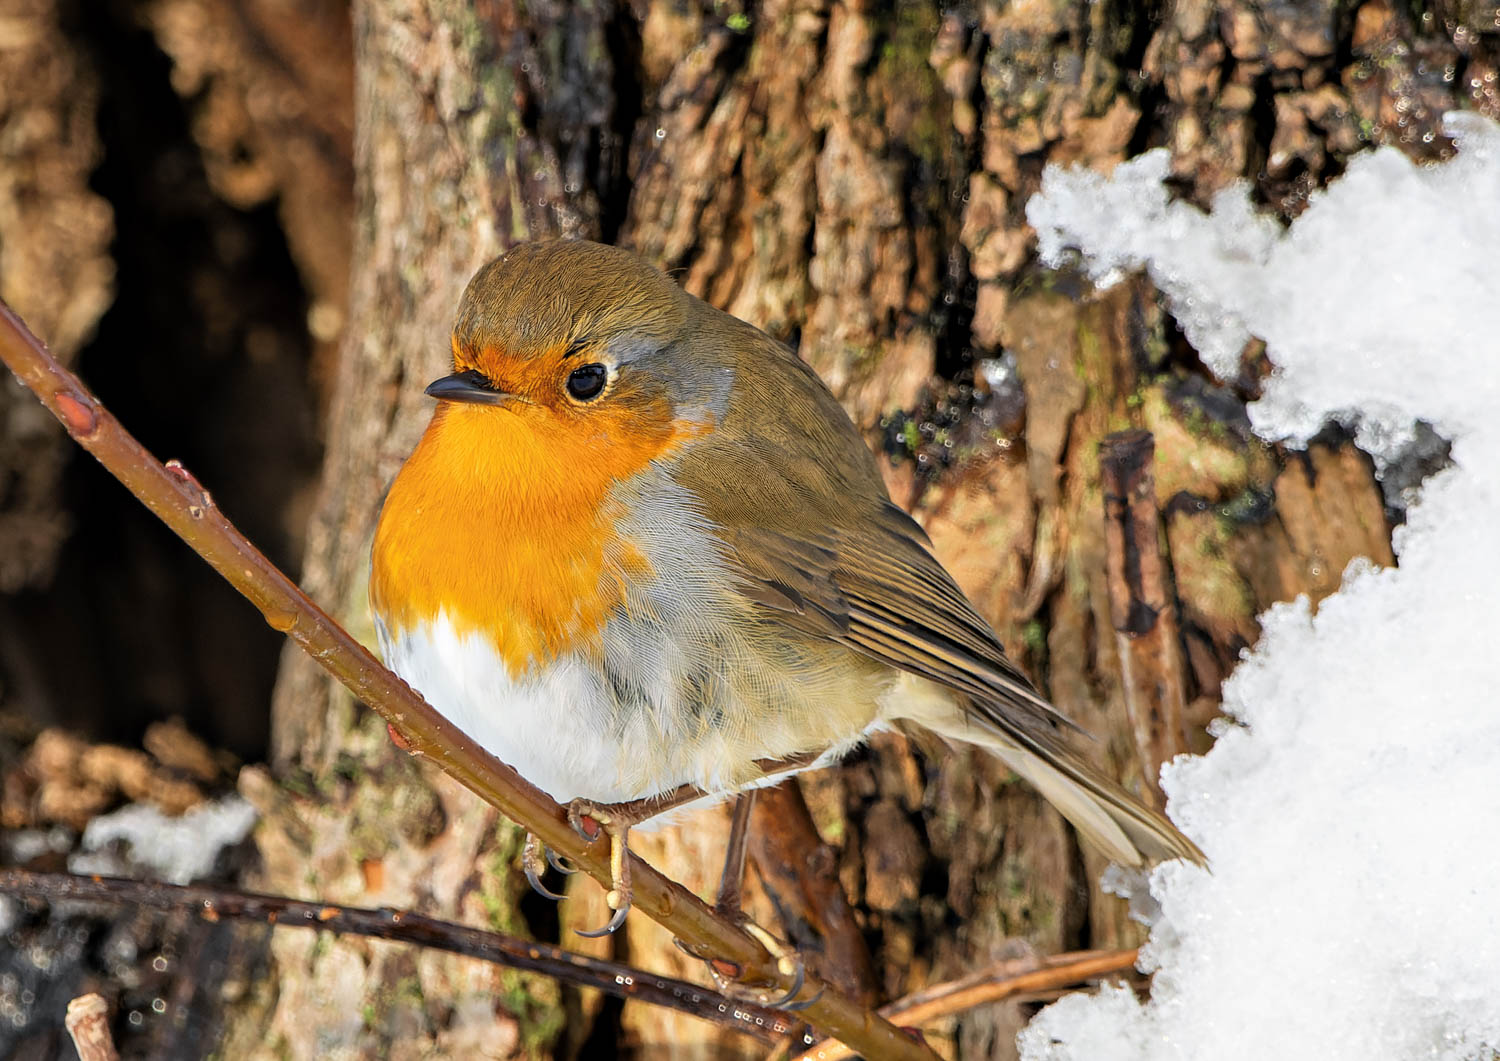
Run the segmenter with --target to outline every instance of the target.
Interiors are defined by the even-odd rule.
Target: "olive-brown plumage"
[[[455,374],[433,390],[444,399],[430,429],[390,492],[375,543],[371,596],[389,662],[461,727],[556,797],[614,802],[651,795],[685,783],[725,792],[759,780],[757,761],[843,753],[875,728],[918,726],[989,749],[1030,781],[1110,857],[1132,864],[1201,854],[1172,825],[1091,767],[1063,741],[1068,724],[1008,660],[997,637],[937,560],[922,529],[890,501],[872,454],[822,381],[783,344],[691,296],[632,254],[584,242],[554,242],[519,246],[480,271],[466,292],[453,336]]]

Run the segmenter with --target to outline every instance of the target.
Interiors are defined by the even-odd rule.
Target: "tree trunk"
[[[1337,437],[1290,455],[1252,439],[1243,410],[1267,366],[1251,348],[1239,380],[1211,381],[1141,279],[1101,292],[1035,267],[1023,209],[1048,162],[1107,168],[1150,144],[1170,146],[1185,193],[1198,200],[1245,175],[1272,209],[1289,216],[1364,143],[1392,141],[1423,157],[1444,152],[1436,114],[1465,102],[1496,115],[1495,37],[1467,7],[1413,25],[1404,6],[1169,4],[1152,23],[1132,4],[890,5],[785,0],[754,6],[657,0],[624,4],[363,0],[354,10],[356,217],[349,319],[333,379],[323,483],[306,545],[305,585],[354,630],[370,631],[364,596],[369,541],[384,490],[430,415],[421,385],[445,371],[449,321],[463,284],[477,266],[514,241],[562,234],[621,242],[671,271],[687,289],[791,342],[833,387],[882,458],[893,495],[927,527],[939,552],[1016,657],[1067,714],[1096,736],[1093,753],[1151,799],[1127,711],[1120,650],[1130,645],[1112,615],[1098,445],[1112,431],[1143,428],[1155,436],[1154,492],[1187,739],[1201,750],[1222,679],[1256,634],[1255,614],[1276,600],[1328,594],[1354,556],[1390,564],[1388,514],[1366,458]],[[1041,951],[1137,943],[1142,934],[1096,883],[1103,867],[1038,796],[990,758],[880,738],[848,765],[804,778],[800,786],[874,955],[875,991],[890,998],[1029,946]],[[552,910],[522,897],[518,829],[389,745],[382,723],[290,650],[277,685],[271,767],[245,772],[241,788],[262,810],[260,888],[362,904],[407,905],[504,929],[556,934]],[[729,1036],[690,1020],[608,1005],[476,963],[374,943],[277,937],[275,996],[240,1012],[237,1043],[264,1043],[263,1056],[568,1055],[591,1034],[655,1057],[740,1056]],[[719,810],[635,841],[640,855],[705,895],[714,887],[725,817]],[[936,1044],[963,1058],[1008,1057],[1020,1010],[1005,1004],[954,1018]],[[621,938],[594,945],[654,969],[697,973],[656,927],[637,916]],[[580,881],[560,916],[564,927],[603,921],[599,889]],[[755,893],[750,911],[775,926],[772,905]]]
[[[6,14],[0,56],[0,268],[0,296],[32,325],[65,363],[72,363],[113,297],[113,267],[106,250],[114,232],[111,209],[87,184],[101,154],[97,131],[98,79],[77,46],[64,35],[57,0],[18,0]],[[69,443],[62,431],[24,389],[7,377],[0,386],[0,594],[46,584],[69,526],[58,490]],[[30,681],[11,639],[0,634],[0,659],[22,687]]]

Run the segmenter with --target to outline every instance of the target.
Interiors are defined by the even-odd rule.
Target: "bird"
[[[576,239],[518,243],[478,270],[461,296],[451,337],[452,371],[425,388],[437,403],[428,427],[388,488],[373,541],[369,595],[380,647],[389,666],[467,735],[567,808],[586,837],[611,837],[613,930],[629,908],[628,828],[687,799],[720,799],[840,759],[877,731],[930,732],[948,743],[980,746],[1030,783],[1108,858],[1128,866],[1204,857],[1194,843],[1073,750],[1067,736],[1075,728],[1008,658],[997,635],[945,569],[920,525],[890,499],[873,452],[827,385],[787,344],[691,295],[653,265],[627,250]]]

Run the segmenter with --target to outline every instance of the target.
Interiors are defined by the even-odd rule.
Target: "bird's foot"
[[[817,1001],[822,994],[821,988],[809,998],[797,1001],[797,997],[804,987],[806,976],[805,960],[797,950],[751,920],[741,910],[716,908],[718,913],[733,921],[764,948],[772,958],[781,982],[791,979],[791,984],[778,995],[771,995],[771,989],[780,986],[776,983],[754,984],[743,982],[744,970],[738,963],[703,953],[679,938],[673,942],[685,953],[704,961],[717,988],[726,995],[768,1007],[792,1012],[804,1009]]]
[[[544,897],[556,901],[561,901],[566,897],[552,891],[543,884],[541,877],[547,864],[565,875],[576,871],[571,867],[566,865],[560,857],[544,846],[534,834],[528,832],[522,854],[522,865],[527,881],[535,892]]]
[[[584,840],[592,842],[604,835],[608,836],[610,844],[611,888],[605,899],[615,914],[604,927],[596,930],[575,931],[577,935],[587,938],[598,938],[615,932],[623,925],[631,905],[633,894],[630,879],[628,841],[629,829],[641,819],[629,813],[623,813],[621,807],[597,804],[584,800],[572,800],[567,807],[568,821]]]
[[[795,1001],[804,986],[806,975],[805,961],[795,947],[780,940],[771,933],[757,925],[742,914],[741,928],[764,947],[776,963],[777,972],[783,979],[791,978],[791,985],[779,996],[767,998],[762,991],[754,994],[755,1000],[768,1007],[790,1011],[802,1010],[814,1002],[822,995],[820,990],[807,1000]],[[715,970],[715,978],[721,990],[740,989],[728,981],[720,981]]]

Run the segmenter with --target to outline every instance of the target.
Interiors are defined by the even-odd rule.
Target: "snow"
[[[1461,149],[1452,162],[1417,168],[1392,148],[1364,154],[1286,231],[1254,213],[1242,188],[1219,195],[1209,215],[1168,198],[1165,155],[1154,151],[1117,168],[1112,178],[1050,169],[1027,210],[1050,265],[1081,251],[1083,265],[1101,284],[1143,267],[1163,290],[1184,331],[1216,373],[1233,375],[1246,337],[1262,337],[1276,371],[1250,415],[1265,438],[1302,443],[1331,418],[1349,424],[1380,464],[1396,458],[1419,420],[1452,442],[1452,465],[1417,489],[1396,540],[1397,569],[1352,564],[1341,590],[1313,612],[1304,600],[1277,606],[1263,616],[1263,637],[1226,684],[1218,743],[1205,757],[1181,757],[1162,773],[1171,815],[1210,857],[1212,873],[1177,863],[1157,868],[1149,885],[1161,912],[1142,960],[1155,974],[1148,1002],[1118,988],[1070,995],[1042,1012],[1019,1037],[1027,1059],[1125,1059],[1484,1058],[1500,1046],[1500,564],[1500,126],[1463,114],[1447,118]]]
[[[186,884],[210,874],[222,850],[242,841],[254,826],[257,817],[254,808],[242,798],[232,794],[216,800],[207,801],[174,818],[147,804],[132,804],[88,822],[81,841],[81,851],[69,859],[69,870],[75,873],[94,873],[105,875],[151,876],[176,884]],[[128,850],[129,858],[122,861],[111,846],[120,840]]]
[[[1496,249],[1500,244],[1500,145],[1493,125],[1475,114],[1453,114],[1447,120],[1463,147],[1455,162],[1418,168],[1393,148],[1364,155],[1285,233],[1269,218],[1256,215],[1244,187],[1219,193],[1208,216],[1189,204],[1172,201],[1162,182],[1168,171],[1168,154],[1155,150],[1119,166],[1110,180],[1090,171],[1049,169],[1027,209],[1045,263],[1060,264],[1068,247],[1083,247],[1088,275],[1103,285],[1142,265],[1164,294],[1185,335],[1209,367],[1223,378],[1235,375],[1242,348],[1252,334],[1264,339],[1277,372],[1251,413],[1257,432],[1270,439],[1307,439],[1328,419],[1358,420],[1360,446],[1387,458],[1410,437],[1413,420],[1426,419],[1449,439],[1483,426],[1500,400],[1500,372],[1468,371],[1487,360],[1489,338],[1500,334]]]

